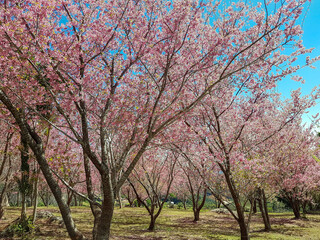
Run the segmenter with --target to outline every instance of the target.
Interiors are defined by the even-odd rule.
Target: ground
[[[148,226],[149,220],[147,213],[144,208],[124,208],[115,210],[111,234],[113,240],[158,240],[162,239],[179,240],[221,239],[239,239],[239,232],[237,224],[231,216],[227,214],[221,214],[215,213],[209,210],[202,212],[200,216],[201,220],[197,223],[192,223],[192,211],[188,210],[168,209],[164,209],[156,223],[156,230],[152,232],[146,230]],[[312,240],[320,239],[320,215],[307,215],[308,220],[293,220],[293,213],[280,213],[278,214],[271,214],[272,231],[268,233],[261,231],[264,227],[259,213],[252,218],[250,238],[256,240],[269,239],[276,239],[291,240],[295,239]],[[38,219],[37,224],[40,228],[40,232],[35,234],[31,239],[41,240],[48,239],[55,239],[64,240],[69,239],[65,230],[56,223],[49,224],[46,219]],[[73,207],[72,213],[78,228],[82,232],[90,238],[92,223],[92,218],[90,208],[86,207]],[[10,207],[6,209],[5,216],[0,222],[0,231],[12,221],[18,217],[20,209]],[[49,210],[59,217],[59,212],[57,208],[53,207],[43,207],[39,210]],[[29,209],[29,214],[31,214],[31,209]]]

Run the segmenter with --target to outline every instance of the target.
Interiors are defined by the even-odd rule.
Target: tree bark
[[[101,174],[102,176],[101,183],[102,181],[103,193],[103,198],[101,210],[101,215],[99,218],[97,225],[96,240],[109,240],[111,223],[114,210],[114,194],[111,181],[108,175],[106,174]]]
[[[257,205],[256,207],[257,203],[256,205],[257,200],[255,198],[252,203],[253,205],[253,214],[256,214],[257,212]]]
[[[193,222],[196,222],[200,220],[200,212],[203,207],[205,203],[207,191],[206,187],[204,190],[202,201],[200,205],[198,207],[198,203],[199,199],[196,200],[194,204],[193,202],[193,206],[194,218]],[[199,198],[199,195],[197,195],[197,198]]]
[[[26,196],[28,192],[30,187],[29,178],[29,166],[28,162],[29,158],[29,147],[27,143],[23,138],[21,135],[21,147],[20,151],[21,157],[21,164],[20,168],[21,174],[21,178],[19,182],[19,189],[21,193],[21,211],[20,222],[24,222],[27,218],[26,211]]]
[[[11,158],[12,157],[8,156],[8,150],[11,138],[12,138],[13,134],[9,133],[8,133],[4,150],[3,155],[3,159],[2,163],[0,167],[0,176],[3,174],[5,163],[6,165],[7,159],[9,163],[5,179],[4,185],[0,194],[0,220],[1,220],[4,214],[4,207],[2,206],[6,205],[4,203],[5,199],[8,203],[8,199],[6,191],[7,191],[8,183],[9,178],[11,170]]]
[[[89,159],[85,153],[83,151],[84,158],[84,162],[86,181],[86,185],[88,196],[88,197],[91,201],[95,202],[94,192],[92,184],[91,171],[90,163]],[[97,228],[98,224],[101,214],[101,209],[99,209],[99,207],[91,202],[90,201],[90,205],[91,211],[94,217],[94,224],[92,232],[92,236],[94,240],[96,239],[97,235]]]
[[[264,224],[265,228],[264,230],[268,232],[269,231],[271,230],[271,227],[269,218],[267,208],[266,197],[265,199],[264,191],[260,189],[258,189],[258,199],[257,199],[259,207]]]
[[[236,208],[237,214],[237,219],[236,219],[239,225],[240,229],[241,236],[241,240],[246,240],[250,239],[249,237],[249,233],[247,225],[245,221],[244,210],[241,205],[240,198],[238,195],[234,186],[231,179],[230,180],[230,175],[224,170],[223,172],[230,192],[232,196]]]
[[[155,219],[153,214],[150,214],[150,221],[148,229],[150,231],[154,231],[155,227]]]
[[[117,192],[117,198],[119,203],[119,207],[121,210],[122,206],[121,195],[121,190],[120,190],[118,191]]]
[[[301,219],[300,208],[300,202],[296,200],[292,199],[291,202],[292,207],[295,218],[296,219]]]
[[[266,219],[267,225],[267,229],[265,230],[270,231],[271,229],[271,225],[268,211],[267,202],[266,196],[263,188],[262,191],[262,197],[264,209]]]
[[[32,221],[34,225],[37,217],[38,196],[38,187],[39,179],[40,169],[38,166],[36,173],[34,185],[33,194],[33,202],[34,206],[33,208]]]
[[[243,217],[242,219],[241,217],[241,221],[238,221],[240,227],[241,239],[242,240],[248,240],[250,239],[249,234],[249,232],[246,224]]]

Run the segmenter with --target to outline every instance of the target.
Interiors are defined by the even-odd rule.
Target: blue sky
[[[310,7],[306,16],[303,23],[303,27],[304,33],[302,37],[303,43],[306,48],[316,48],[310,56],[312,58],[320,55],[320,0],[312,0]],[[316,86],[320,86],[320,61],[319,61],[313,65],[317,68],[316,69],[308,68],[300,69],[297,73],[297,75],[302,76],[305,80],[305,84],[301,84],[294,81],[289,78],[285,79],[279,83],[277,90],[281,93],[286,97],[290,97],[290,91],[301,87],[303,94],[307,94],[311,92],[312,88]],[[303,120],[306,122],[310,122],[310,116],[320,112],[320,102],[319,100],[317,106],[313,107],[308,114],[305,114]],[[298,64],[301,65],[305,64],[305,56],[303,56],[299,59]]]

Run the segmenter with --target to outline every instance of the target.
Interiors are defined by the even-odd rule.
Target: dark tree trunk
[[[63,199],[63,195],[62,194],[61,189],[51,173],[50,168],[45,158],[42,146],[42,144],[40,143],[35,146],[36,145],[31,145],[32,147],[33,153],[35,154],[37,161],[44,176],[54,196],[59,208],[62,217],[69,235],[72,240],[79,240],[84,239],[84,237],[77,229],[71,216],[71,214],[70,209],[66,203]]]
[[[206,187],[204,190],[202,201],[200,205],[198,207],[199,195],[197,195],[197,199],[198,198],[193,204],[194,219],[193,222],[196,222],[200,220],[200,212],[203,207],[205,203],[207,191]]]
[[[256,214],[257,212],[257,203],[256,205],[257,200],[255,198],[252,203],[253,205],[253,214]]]
[[[264,193],[264,191],[260,189],[258,189],[258,197],[257,202],[258,200],[259,207],[263,220],[265,228],[264,230],[268,232],[269,231],[271,230],[271,226],[268,214],[267,207],[266,199]]]
[[[224,170],[224,174],[226,181],[227,184],[232,197],[236,208],[237,214],[237,221],[239,225],[240,229],[241,236],[241,240],[248,240],[249,238],[249,232],[248,227],[246,223],[244,214],[244,210],[241,204],[239,195],[238,195],[231,179],[229,173]]]
[[[100,216],[97,224],[96,239],[97,240],[109,240],[111,223],[114,210],[114,193],[112,187],[111,179],[105,174],[101,174],[102,176],[101,183],[102,181],[103,191],[103,198],[101,210],[101,216]]]
[[[21,135],[21,148],[20,152],[21,156],[21,164],[20,168],[21,174],[21,178],[19,182],[19,189],[21,193],[21,206],[22,206],[21,210],[21,214],[20,221],[23,222],[27,219],[26,210],[26,200],[27,192],[28,194],[30,188],[29,177],[29,170],[30,170],[28,161],[29,159],[29,148],[27,142],[23,138]]]
[[[4,206],[3,208],[2,204],[0,204],[0,221],[4,215]]]
[[[37,175],[34,183],[33,198],[33,208],[32,221],[34,225],[35,222],[37,217],[37,213],[38,197],[38,186],[40,169],[38,170],[37,171]]]
[[[73,196],[74,202],[74,206],[78,206],[77,197],[78,196],[74,194],[74,198]]]
[[[138,207],[141,207],[142,206],[142,202],[138,199],[137,200]]]
[[[291,202],[291,204],[295,218],[296,219],[301,219],[300,208],[300,202],[298,200],[294,200],[294,198]]]
[[[194,218],[193,222],[196,222],[200,220],[200,210],[196,209],[194,211]]]
[[[267,224],[267,229],[265,230],[270,231],[271,229],[271,225],[268,211],[267,202],[266,196],[263,188],[262,190],[262,198],[263,202],[264,210],[265,215]]]
[[[92,238],[95,240],[97,235],[97,228],[98,224],[101,214],[101,209],[96,205],[92,203],[93,202],[95,202],[95,200],[92,183],[91,173],[91,169],[89,160],[86,154],[84,152],[84,163],[86,179],[86,185],[87,189],[88,197],[91,201],[90,204],[91,211],[94,217],[94,224],[92,232]]]
[[[150,214],[150,223],[148,229],[150,231],[154,231],[155,227],[155,219],[153,214]]]
[[[11,157],[12,156],[8,155],[8,150],[10,143],[10,141],[13,135],[13,133],[8,133],[5,146],[3,153],[3,157],[2,162],[0,168],[0,177],[4,172],[4,168],[7,161],[8,159],[8,167],[3,187],[0,194],[0,221],[4,215],[4,203],[5,199],[8,203],[7,193],[6,193],[8,185],[8,182],[11,170]]]
[[[244,240],[248,240],[250,239],[249,235],[249,231],[248,230],[247,225],[244,220],[244,218],[241,218],[241,220],[242,221],[238,221],[240,228],[241,238],[239,239]],[[240,218],[238,219],[240,220]]]

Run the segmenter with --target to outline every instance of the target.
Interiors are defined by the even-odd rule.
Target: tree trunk
[[[3,187],[0,194],[0,221],[4,215],[4,206],[9,206],[7,192],[8,182],[11,170],[11,158],[10,154],[8,157],[8,150],[10,143],[10,141],[13,135],[13,133],[8,133],[5,146],[3,153],[3,157],[2,162],[0,168],[0,177],[4,172],[4,168],[7,161],[9,162],[7,171]]]
[[[301,219],[300,209],[300,205],[299,201],[297,201],[293,199],[291,202],[292,207],[295,218],[296,219]]]
[[[8,199],[6,191],[7,190],[8,178],[9,174],[7,174],[7,176],[5,180],[5,183],[2,190],[0,194],[0,221],[4,215],[4,206],[7,206],[8,204]]]
[[[4,208],[2,204],[0,204],[0,221],[4,215]]]
[[[267,225],[266,227],[266,231],[270,231],[271,229],[271,225],[269,216],[268,212],[267,201],[265,194],[264,189],[262,189],[262,196],[264,211]]]
[[[67,190],[67,204],[69,208],[71,205],[71,204],[73,197],[73,192],[71,190]]]
[[[223,171],[224,173],[225,179],[234,202],[236,208],[237,214],[237,221],[239,225],[240,229],[241,236],[241,240],[248,240],[249,238],[249,231],[247,225],[245,221],[244,211],[241,205],[240,200],[240,199],[233,184],[229,174],[225,171]]]
[[[254,198],[252,205],[253,203],[253,214],[256,214],[257,212],[257,205],[256,207],[257,203],[256,205],[257,200],[255,199]]]
[[[199,221],[200,217],[200,210],[198,209],[196,209],[192,212],[194,212],[194,218],[193,222],[195,222]]]
[[[20,221],[23,222],[25,221],[27,217],[26,212],[26,196],[30,188],[29,177],[29,162],[28,164],[29,156],[29,147],[27,143],[23,138],[21,135],[21,147],[20,151],[21,157],[21,164],[20,168],[21,174],[21,178],[19,182],[19,189],[21,193],[21,206],[22,206],[21,210],[21,214]]]
[[[84,158],[84,162],[86,181],[86,185],[88,196],[88,197],[91,201],[95,202],[94,190],[93,190],[91,174],[91,170],[90,163],[89,159],[85,153],[83,151]],[[90,202],[90,205],[91,211],[94,217],[94,224],[92,232],[92,238],[95,240],[97,236],[97,229],[99,220],[101,216],[101,211],[98,206]]]
[[[153,215],[154,214],[150,214],[150,223],[148,229],[150,231],[154,231],[155,227],[155,219]]]
[[[70,210],[63,199],[61,189],[57,182],[51,173],[50,168],[46,159],[42,139],[38,135],[28,124],[24,115],[21,111],[17,109],[6,95],[0,90],[0,99],[2,103],[6,106],[11,113],[15,119],[17,124],[21,131],[21,139],[23,139],[23,142],[27,143],[32,150],[40,167],[42,172],[45,177],[48,184],[57,202],[63,219],[69,235],[72,240],[77,240],[84,239],[83,235],[76,229],[75,225],[70,213]]]
[[[140,200],[138,199],[137,198],[137,203],[138,207],[141,207],[142,204]]]
[[[196,201],[193,205],[194,218],[193,222],[196,222],[200,220],[200,212],[204,205],[206,198],[207,190],[205,187],[204,191],[202,201],[200,205],[198,206],[197,207],[199,199],[196,200]],[[201,196],[197,195],[197,198],[199,198]]]
[[[59,208],[61,215],[63,219],[70,238],[73,240],[79,240],[84,239],[84,237],[77,229],[71,216],[70,208],[68,207],[66,203],[63,199],[63,195],[62,194],[61,189],[51,173],[50,168],[48,164],[44,155],[43,149],[41,144],[37,144],[36,146],[32,146],[33,153],[35,154],[37,161],[46,180],[54,196]]]
[[[120,189],[117,193],[117,198],[119,203],[119,207],[121,210],[122,206],[121,195],[121,191]]]
[[[114,194],[111,181],[108,175],[106,174],[101,174],[102,176],[101,183],[102,181],[103,194],[103,198],[101,210],[101,215],[99,218],[97,225],[96,238],[95,240],[109,240],[111,223],[114,210]]]
[[[270,219],[267,217],[267,213],[265,212],[265,208],[263,203],[261,190],[257,190],[259,191],[259,198],[257,199],[258,203],[262,218],[263,218],[263,220],[265,228],[264,230],[266,231],[270,231],[271,229],[270,222],[268,220]]]
[[[20,194],[18,190],[17,195],[16,202],[16,206],[19,207],[20,205]]]
[[[26,210],[26,196],[23,192],[22,194],[21,203],[21,212],[20,221],[22,222],[26,220],[27,219]]]
[[[74,206],[78,206],[77,197],[77,195],[75,193],[73,199],[74,197]]]
[[[38,186],[39,180],[40,168],[38,167],[36,172],[35,183],[34,181],[33,197],[33,202],[34,206],[33,208],[32,221],[34,225],[37,217],[38,195]]]
[[[241,236],[241,240],[248,240],[250,239],[249,234],[249,232],[246,224],[244,220],[244,218],[239,218],[238,224],[239,222]]]

